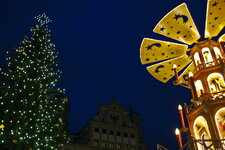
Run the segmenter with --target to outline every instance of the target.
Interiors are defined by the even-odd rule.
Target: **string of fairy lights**
[[[8,56],[6,59],[8,62],[7,66],[0,68],[0,77],[3,82],[0,88],[0,109],[4,115],[0,117],[0,143],[7,144],[13,144],[18,146],[22,146],[26,145],[27,150],[28,148],[40,150],[43,149],[57,149],[58,146],[63,146],[63,144],[67,139],[66,133],[63,128],[64,124],[63,119],[60,114],[64,109],[65,104],[67,103],[67,99],[65,97],[61,97],[58,95],[65,93],[65,89],[54,89],[56,83],[62,72],[56,69],[57,65],[55,61],[58,54],[55,50],[55,45],[51,42],[50,37],[51,35],[47,25],[51,20],[44,14],[38,15],[40,16],[35,17],[39,23],[35,28],[31,28],[32,38],[25,37],[25,39],[21,42],[19,47],[15,49],[16,53],[11,53],[7,52]]]

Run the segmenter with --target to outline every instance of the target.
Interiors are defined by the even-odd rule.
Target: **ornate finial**
[[[50,22],[52,22],[51,18],[50,20],[48,16],[47,17],[45,13],[42,14],[37,16],[34,18],[38,20],[37,21],[42,25],[47,24]]]

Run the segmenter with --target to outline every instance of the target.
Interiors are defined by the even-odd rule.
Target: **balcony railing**
[[[203,140],[199,139],[192,140],[194,141],[194,147],[193,145],[194,150],[224,150],[225,146],[225,139],[216,140],[208,139]],[[182,148],[181,150],[192,150],[191,147],[191,146],[188,141]]]
[[[221,100],[225,98],[225,91],[219,91],[221,92],[209,93],[205,93],[200,96],[200,97],[193,99],[192,104],[188,105],[185,106],[186,112],[189,113],[194,110],[198,107],[200,106],[204,107],[204,103],[210,101],[214,101]]]
[[[217,100],[221,99],[225,97],[225,91],[221,91],[219,92],[210,94],[212,95],[210,96],[214,99],[212,100]]]
[[[208,139],[206,140],[194,139],[196,140],[193,140],[192,146],[190,141],[189,143],[189,141],[185,143],[181,149],[177,148],[177,149],[182,150],[224,150],[225,148],[225,139],[217,140]],[[157,146],[157,150],[169,150],[163,146],[158,144]]]
[[[225,62],[225,58],[220,58],[222,57],[216,59],[216,60],[209,62],[201,64],[198,64],[196,67],[197,71],[198,71],[205,68],[210,67],[221,64],[224,64]]]
[[[169,150],[163,146],[159,144],[157,144],[157,150]]]

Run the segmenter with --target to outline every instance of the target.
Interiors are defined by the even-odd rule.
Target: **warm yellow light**
[[[193,77],[193,73],[191,71],[189,74],[189,77]]]
[[[203,88],[201,80],[197,80],[195,83],[195,85],[198,91],[199,89],[199,91],[202,90],[203,90]]]
[[[182,110],[182,106],[180,105],[178,105],[178,110]]]
[[[173,69],[176,69],[177,67],[177,65],[175,63],[173,66]]]
[[[175,133],[176,135],[180,135],[180,132],[178,128],[176,128]]]
[[[211,91],[216,91],[215,85],[211,85],[210,87]]]
[[[2,123],[0,126],[0,129],[4,129],[4,125]]]
[[[17,143],[17,140],[14,140],[11,142],[16,143]]]

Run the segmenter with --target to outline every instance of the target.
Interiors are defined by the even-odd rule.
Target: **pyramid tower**
[[[181,44],[158,40],[154,39],[144,38],[141,45],[140,52],[140,56],[142,64],[150,64],[147,69],[151,75],[160,81],[165,83],[175,76],[174,84],[183,86],[190,89],[192,94],[191,104],[189,105],[184,104],[186,117],[188,124],[188,128],[183,125],[179,132],[186,132],[188,137],[188,142],[187,147],[192,150],[221,150],[225,149],[225,46],[224,48],[225,35],[221,35],[216,41],[211,39],[214,38],[221,32],[225,25],[225,0],[208,0],[206,16],[205,40],[199,42],[200,36],[186,4],[184,3],[178,6],[171,11],[164,17],[160,21],[156,26],[153,31],[160,34],[184,43],[186,44]],[[184,149],[182,142],[179,142],[179,148]]]

